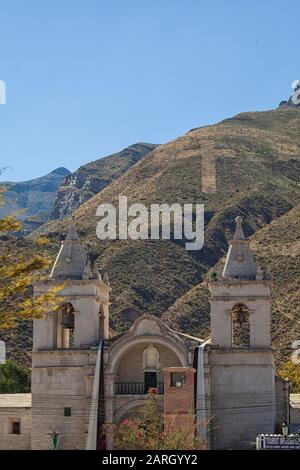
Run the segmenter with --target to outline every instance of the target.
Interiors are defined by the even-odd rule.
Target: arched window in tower
[[[57,347],[63,349],[67,349],[73,347],[74,330],[75,322],[74,309],[71,303],[65,303],[61,308],[58,316],[57,333]]]
[[[249,310],[245,305],[241,304],[236,304],[232,310],[232,346],[237,347],[250,347],[250,314]]]

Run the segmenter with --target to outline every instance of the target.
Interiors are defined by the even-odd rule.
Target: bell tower
[[[217,279],[210,283],[211,299],[211,329],[212,343],[221,347],[232,347],[236,346],[257,347],[270,349],[270,326],[271,304],[270,296],[271,280],[262,271],[255,261],[249,247],[242,228],[242,217],[237,217],[234,237],[229,243],[229,247],[221,279]],[[238,339],[238,330],[240,326],[240,337]]]
[[[275,424],[275,371],[270,339],[271,301],[270,293],[271,285],[271,278],[264,274],[254,259],[243,231],[241,217],[237,217],[235,233],[230,242],[224,268],[221,277],[213,276],[209,284],[211,295],[211,343],[209,356],[211,388],[211,415],[215,421],[216,430],[212,439],[212,444],[216,449],[221,446],[237,448],[249,448],[249,442],[254,442],[257,434],[274,432]]]
[[[32,449],[49,449],[49,436],[53,431],[60,434],[60,449],[85,449],[97,351],[100,341],[109,338],[109,295],[110,289],[107,274],[104,281],[96,268],[91,269],[76,231],[71,227],[61,247],[48,280],[35,284],[35,295],[48,292],[53,288],[61,288],[58,293],[59,307],[56,311],[48,312],[42,319],[34,320],[33,331],[32,375]]]

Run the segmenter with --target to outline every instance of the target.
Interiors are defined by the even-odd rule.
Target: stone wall
[[[115,424],[117,424],[126,418],[130,418],[130,419],[138,417],[141,409],[145,404],[147,397],[146,395],[137,395],[125,396],[119,395],[115,396],[113,406],[114,404],[114,420]],[[163,395],[161,395],[156,397],[157,403],[163,417],[164,399]]]
[[[91,400],[91,393],[94,376],[96,351],[80,350],[67,351],[33,352],[32,389],[32,449],[44,450],[49,449],[49,434],[54,430],[60,433],[60,449],[85,449],[87,437]],[[65,416],[65,408],[71,408],[71,416]]]
[[[136,344],[126,352],[122,357],[119,363],[115,380],[117,382],[144,382],[144,372],[142,365],[143,351],[147,348],[147,344]],[[154,343],[154,347],[158,350],[160,363],[161,367],[157,375],[157,379],[159,382],[163,382],[163,375],[162,368],[169,367],[182,366],[178,357],[169,347],[163,345]]]
[[[273,359],[271,351],[265,350],[244,349],[240,351],[222,348],[210,350],[209,358],[211,389],[210,405],[211,411],[211,447],[217,449],[250,449],[251,443],[255,441],[257,435],[263,433],[269,434],[274,433],[276,413],[275,402],[275,380]]]

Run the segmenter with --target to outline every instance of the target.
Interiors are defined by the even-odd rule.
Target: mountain
[[[70,214],[82,204],[109,185],[113,181],[128,170],[134,164],[158,146],[154,144],[138,143],[126,148],[119,152],[84,165],[72,173],[64,168],[57,168],[47,175],[31,180],[17,183],[11,182],[0,183],[6,188],[4,195],[4,203],[0,208],[0,217],[5,217],[13,212],[17,212],[17,218],[23,221],[23,233],[29,233],[45,222],[50,219],[61,219]]]
[[[65,168],[58,168],[47,174],[38,178],[22,182],[5,182],[0,184],[6,188],[4,195],[4,203],[0,208],[0,217],[4,217],[15,212],[18,219],[22,220],[24,223],[23,227],[26,231],[30,231],[42,223],[49,219],[49,217],[55,194],[58,188],[66,175],[71,173]]]
[[[97,160],[82,166],[73,173],[67,175],[56,194],[53,207],[51,214],[51,219],[61,219],[70,214],[82,204],[101,191],[143,157],[158,146],[154,144],[142,143],[137,143],[126,148],[121,151],[106,157]]]
[[[293,93],[287,101],[281,101],[279,105],[279,107],[284,107],[300,108],[300,81],[298,80],[293,83]]]
[[[59,247],[61,234],[66,232],[69,225],[74,222],[91,259],[102,270],[108,272],[112,288],[111,299],[111,327],[118,332],[143,313],[152,313],[166,320],[172,328],[206,337],[209,333],[209,300],[206,283],[209,272],[218,268],[222,262],[235,226],[234,217],[241,215],[246,236],[251,238],[251,245],[261,265],[267,267],[274,279],[273,298],[272,336],[278,364],[290,354],[290,341],[300,337],[299,318],[299,286],[300,264],[299,239],[300,175],[300,110],[295,108],[280,108],[273,111],[243,113],[214,125],[194,129],[173,141],[156,148],[103,190],[83,204],[71,215],[62,221],[52,220],[37,229],[33,235],[47,234],[50,240],[50,250],[54,257]],[[203,203],[205,207],[205,246],[199,251],[187,251],[182,240],[132,240],[99,241],[96,237],[96,210],[99,204],[106,203],[118,204],[119,194],[127,196],[130,202],[143,202],[148,206],[152,203]],[[204,192],[203,187],[212,182],[214,170],[216,174],[216,191]]]

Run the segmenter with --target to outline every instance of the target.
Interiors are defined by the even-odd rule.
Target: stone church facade
[[[274,433],[277,427],[285,418],[287,394],[284,383],[276,377],[270,337],[271,303],[271,280],[260,269],[253,257],[242,230],[242,219],[237,217],[235,234],[230,244],[222,274],[212,273],[209,285],[211,296],[211,337],[205,340],[174,331],[158,318],[151,315],[144,315],[138,318],[127,332],[111,338],[109,332],[109,298],[111,289],[106,275],[102,278],[97,269],[91,269],[76,231],[72,228],[63,242],[49,278],[35,286],[35,295],[63,285],[60,295],[61,308],[34,322],[32,362],[32,393],[25,398],[17,395],[8,396],[9,407],[0,405],[0,448],[26,448],[41,450],[49,449],[51,436],[55,433],[59,434],[61,449],[80,449],[113,448],[113,442],[108,436],[104,442],[102,431],[103,424],[119,423],[126,418],[137,416],[145,401],[147,389],[154,387],[160,391],[157,400],[163,416],[180,413],[172,399],[172,377],[181,371],[189,377],[196,428],[211,449],[249,448],[259,433]],[[19,431],[19,436],[15,435],[13,427]],[[27,404],[26,410],[22,408],[22,402]],[[24,429],[26,440],[21,438]]]

